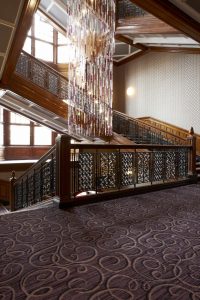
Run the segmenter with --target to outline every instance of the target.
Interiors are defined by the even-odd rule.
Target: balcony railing
[[[49,92],[55,96],[59,99],[68,99],[68,80],[58,72],[56,71],[52,68],[37,59],[31,55],[30,55],[24,51],[22,51],[19,58],[18,63],[17,63],[15,72],[19,75],[30,81],[36,85],[39,86]]]
[[[11,202],[13,210],[25,207],[41,201],[48,196],[57,195],[60,199],[60,207],[71,205],[85,201],[90,201],[91,198],[111,198],[137,192],[137,190],[146,190],[167,185],[194,182],[196,179],[194,161],[195,157],[194,144],[177,146],[178,145],[152,145],[148,144],[132,145],[120,145],[70,144],[69,137],[63,135],[57,139],[56,146],[50,151],[19,179],[12,183],[13,189]]]

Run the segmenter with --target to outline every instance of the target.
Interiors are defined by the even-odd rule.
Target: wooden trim
[[[150,51],[148,50],[144,51],[137,52],[137,53],[129,56],[120,61],[114,61],[114,65],[116,66],[120,66],[126,63],[130,62],[135,59],[140,57],[148,53]]]
[[[26,98],[40,106],[44,107],[46,109],[51,111],[60,116],[64,118],[67,118],[67,105],[60,99],[59,99],[55,96],[49,92],[20,76],[16,74],[13,74],[12,77],[9,87],[10,90],[20,95],[25,98]]]
[[[139,6],[143,9],[147,11],[168,24],[173,27],[189,36],[195,40],[199,42],[200,42],[200,24],[182,11],[170,2],[169,1],[157,0],[131,0],[131,2]]]
[[[49,24],[51,24],[55,29],[56,30],[61,33],[61,34],[66,35],[66,30],[58,23],[52,18],[48,15],[47,14],[40,6],[38,9],[38,11],[44,15],[48,20]]]
[[[11,145],[13,146],[9,146],[3,147],[1,149],[1,155],[4,160],[23,160],[38,159],[48,151],[52,145],[46,146],[33,146],[27,145],[28,146],[23,145],[21,146],[15,145]],[[0,169],[2,172],[3,165],[0,164]]]
[[[15,34],[12,45],[11,46],[3,74],[2,78],[2,82],[7,85],[10,81],[11,79],[11,75],[12,75],[14,71],[20,54],[29,29],[30,29],[32,23],[32,19],[35,12],[38,6],[40,1],[38,0],[26,0],[21,15]]]
[[[178,53],[195,54],[200,54],[200,48],[195,48],[179,47],[161,47],[153,46],[149,46],[149,49],[154,52],[163,52],[174,53]]]
[[[118,27],[116,28],[116,32],[120,34],[126,35],[131,34],[175,34],[179,33],[180,35],[180,31],[171,26],[154,16],[150,14],[145,14],[144,16],[138,17],[128,17],[121,19],[118,20]]]
[[[120,41],[128,44],[136,48],[143,50],[148,50],[148,47],[143,45],[139,43],[134,44],[133,40],[127,37],[122,35],[123,34],[117,34],[115,35],[115,39],[116,39]]]
[[[25,159],[22,163],[18,163],[14,162],[5,164],[1,164],[0,162],[0,171],[3,172],[12,172],[12,170],[19,171],[25,171],[33,165],[33,162],[27,162]]]
[[[165,130],[165,131],[173,134],[179,137],[183,138],[187,138],[189,133],[189,130],[184,129],[180,127],[176,126],[158,119],[151,117],[147,116],[149,117],[142,117],[137,119],[140,120],[141,120],[147,124],[152,124],[159,129]],[[197,155],[200,155],[200,134],[196,134],[195,132],[196,140],[196,149]]]
[[[3,112],[3,126],[4,142],[4,146],[8,146],[10,143],[10,115],[9,111],[8,111],[4,109]]]

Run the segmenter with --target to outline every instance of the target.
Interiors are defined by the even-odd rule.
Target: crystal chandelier
[[[115,0],[67,0],[67,27],[66,25],[67,36],[71,41],[73,49],[73,56],[70,61],[68,72],[69,83],[68,92],[68,120],[69,130],[74,133],[81,134],[87,136],[108,136],[112,135],[112,105],[113,83],[113,63],[112,59],[114,50],[115,11]]]

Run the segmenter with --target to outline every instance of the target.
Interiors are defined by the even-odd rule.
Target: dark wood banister
[[[55,146],[51,147],[51,150],[50,148],[46,154],[45,154],[35,163],[27,170],[18,178],[17,178],[16,182],[20,182],[21,180],[27,176],[27,174],[28,174],[32,173],[30,172],[37,168],[37,166],[41,165],[41,164],[47,160],[52,153],[56,150],[56,146],[54,145]]]
[[[148,124],[142,121],[129,116],[125,114],[118,111],[116,111],[114,110],[113,112],[129,120],[134,120],[132,121],[136,122],[142,126],[147,129],[152,128],[152,129],[160,132],[164,134],[166,134],[173,137],[173,138],[178,139],[184,142],[186,142],[186,139],[180,137],[171,133],[166,131],[159,128],[159,130],[156,126],[150,125],[152,124],[146,125]]]

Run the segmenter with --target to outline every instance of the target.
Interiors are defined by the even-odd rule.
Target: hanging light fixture
[[[73,55],[70,60],[68,73],[69,81],[69,97],[70,103],[68,107],[68,125],[71,132],[88,136],[108,136],[112,135],[112,106],[113,84],[113,63],[112,59],[114,50],[115,9],[115,0],[67,0],[67,27],[66,25],[67,36],[71,41],[73,49]]]

